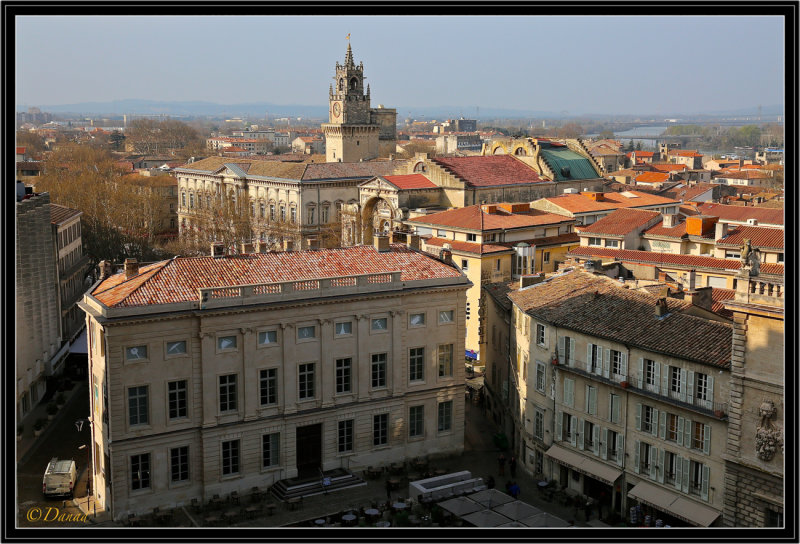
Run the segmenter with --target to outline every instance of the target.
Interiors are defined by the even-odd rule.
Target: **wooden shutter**
[[[655,394],[659,394],[661,376],[660,371],[661,364],[657,362],[654,362],[654,378],[655,386],[654,384]],[[666,394],[666,391],[663,392]]]
[[[662,385],[663,395],[668,395],[670,390],[669,388],[670,386],[669,382],[670,376],[670,369],[669,365],[663,365]]]
[[[666,435],[666,426],[667,412],[663,411],[661,411],[660,416],[660,437],[663,441],[664,440]]]
[[[641,431],[642,411],[642,405],[641,403],[637,403],[636,413],[635,420],[635,427],[637,431]]]
[[[590,414],[597,416],[597,388],[591,387],[589,392]]]
[[[571,379],[569,381],[568,379],[569,385],[569,405],[570,407],[574,407],[575,402],[574,401],[574,389],[575,381]]]
[[[610,368],[610,363],[611,351],[608,347],[604,351],[604,356],[602,368],[603,375],[605,378],[609,378]]]
[[[660,483],[664,483],[665,465],[665,450],[660,448],[658,458],[657,479]]]
[[[613,421],[617,423],[618,425],[621,420],[620,416],[621,404],[621,399],[617,394],[617,401],[614,405]]]
[[[638,474],[640,471],[640,441],[636,439],[635,443],[634,458],[634,472]]]
[[[564,354],[565,346],[565,337],[558,337],[557,345],[558,343],[558,355],[559,363],[565,365],[568,363],[565,359],[565,352]]]
[[[682,483],[683,465],[683,461],[682,457],[676,455],[675,466],[676,464],[674,486],[675,484],[676,489],[680,490]]]
[[[653,409],[652,418],[651,432],[654,436],[658,436],[659,415],[659,411],[656,408]]]
[[[591,373],[592,353],[592,348],[593,344],[588,342],[587,347],[587,351],[586,368],[587,372]]]
[[[706,396],[709,409],[714,409],[713,392],[713,388],[714,380],[713,376],[709,375],[707,379],[707,392]]]
[[[570,426],[572,430],[570,443],[573,447],[576,446],[577,423],[577,419],[576,416],[570,416]]]
[[[640,356],[639,361],[639,373],[637,381],[637,387],[641,389],[643,388],[644,380],[644,358]]]
[[[624,435],[618,434],[617,437],[618,441],[617,448],[616,460],[618,465],[622,467],[624,460]]]
[[[585,433],[584,424],[584,419],[578,419],[578,426],[576,432],[578,435],[577,441],[577,445],[580,450],[584,450],[584,431]]]
[[[658,449],[651,446],[649,451],[649,455],[650,471],[649,476],[651,480],[656,480],[657,476],[656,468],[658,457]]]
[[[686,382],[687,377],[685,369],[680,369],[680,400],[686,402],[686,389],[687,391]]]
[[[710,452],[710,442],[711,426],[704,423],[703,427],[704,431],[703,442],[703,452],[708,455]]]
[[[686,390],[687,392],[686,396],[688,404],[693,404],[694,394],[694,371],[687,371],[687,386]]]
[[[576,366],[575,365],[575,339],[573,338],[569,338],[570,348],[568,365],[572,367]]]
[[[627,361],[627,354],[624,352],[620,352],[620,372],[622,376],[626,379],[627,379],[628,372]]]
[[[562,428],[563,412],[559,411],[556,414],[556,440],[562,441]]]
[[[685,421],[683,417],[679,416],[678,418],[677,433],[677,442],[679,445],[683,445],[684,424],[684,420]]]
[[[599,451],[599,442],[600,428],[598,425],[594,425],[592,430],[593,436],[592,435],[593,451],[594,455],[598,455]]]
[[[543,325],[544,341],[544,346],[549,352],[549,333],[547,325]]]
[[[688,448],[692,448],[692,421],[688,419],[685,419],[684,424],[685,424],[684,433],[684,446]]]
[[[587,385],[585,385],[585,410],[587,413],[591,413],[590,410],[590,396],[591,386]]]
[[[603,428],[603,442],[600,448],[600,454],[602,459],[607,459],[608,444],[609,436],[609,431],[607,428]]]
[[[708,494],[709,487],[710,467],[704,465],[702,469],[701,495],[701,498],[706,501],[710,500],[709,499],[709,492]]]
[[[688,493],[689,488],[690,466],[690,459],[684,457],[683,462],[683,475],[682,484],[681,488],[684,493]]]

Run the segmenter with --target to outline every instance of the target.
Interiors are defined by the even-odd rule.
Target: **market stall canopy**
[[[639,482],[628,492],[628,496],[636,499],[645,504],[697,526],[708,527],[719,517],[720,512],[704,505],[692,501],[676,493],[645,482]]]
[[[622,471],[598,461],[585,457],[582,455],[557,445],[552,445],[544,454],[550,457],[558,463],[572,468],[577,471],[602,481],[611,485],[621,476]]]

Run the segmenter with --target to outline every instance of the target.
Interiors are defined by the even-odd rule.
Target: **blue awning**
[[[466,350],[465,353],[466,358],[471,359],[477,359],[477,353],[473,350]]]

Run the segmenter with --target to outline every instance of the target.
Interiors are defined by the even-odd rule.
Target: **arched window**
[[[186,206],[186,196],[185,192],[182,192],[181,195],[181,207],[185,208]]]
[[[357,90],[358,86],[358,79],[357,77],[353,77],[350,81],[350,90]]]
[[[192,193],[190,193],[189,198],[189,206],[190,208],[194,208],[194,194]]]
[[[339,85],[338,87],[339,91],[344,91],[344,80],[345,79],[341,78],[339,80]]]
[[[264,202],[260,202],[260,218],[264,219],[265,217],[265,204]]]

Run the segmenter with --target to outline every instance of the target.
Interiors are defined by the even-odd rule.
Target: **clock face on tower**
[[[338,118],[340,116],[341,112],[341,106],[339,102],[335,102],[333,105],[332,111],[333,115],[334,118]]]

